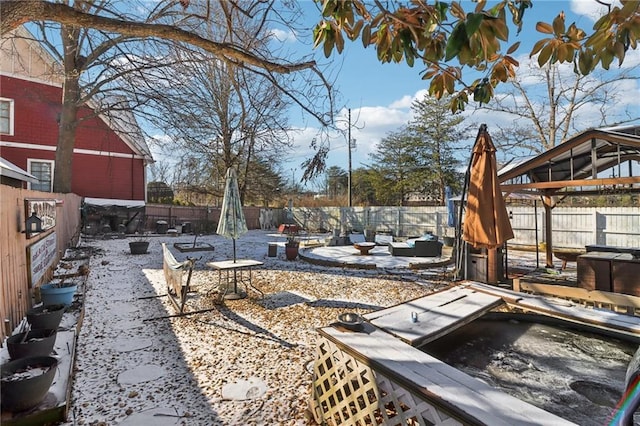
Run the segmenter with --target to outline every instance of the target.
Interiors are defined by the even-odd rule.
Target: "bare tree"
[[[611,71],[606,73],[599,71],[585,76],[573,73],[568,65],[548,64],[541,68],[534,64],[529,64],[528,74],[511,80],[511,88],[501,93],[497,93],[492,101],[480,109],[509,115],[512,125],[501,127],[494,140],[496,144],[502,151],[511,153],[515,150],[529,154],[538,154],[554,147],[574,134],[589,128],[619,125],[636,120],[640,117],[637,111],[622,104],[626,84],[640,79],[639,66],[630,67],[615,73]]]
[[[174,157],[181,156],[182,181],[178,182],[182,189],[221,197],[226,169],[232,167],[238,168],[240,192],[243,199],[247,192],[265,193],[255,188],[267,181],[249,178],[251,167],[255,173],[257,164],[270,165],[273,171],[282,158],[281,153],[292,147],[288,135],[288,117],[286,113],[292,102],[281,89],[289,86],[280,76],[251,72],[235,64],[222,61],[209,53],[182,44],[165,53],[172,65],[160,70],[152,69],[128,75],[128,82],[132,94],[148,99],[147,119],[172,141],[163,147]],[[231,42],[247,50],[268,52],[270,34],[260,20],[256,22],[246,15],[222,5],[211,14],[223,22],[218,24],[210,23],[206,36]],[[247,186],[254,186],[250,192]]]
[[[114,0],[80,0],[55,3],[44,1],[31,1],[27,2],[4,0],[2,4],[2,35],[26,21],[41,22],[41,28],[59,27],[61,46],[45,41],[45,31],[41,34],[43,42],[57,48],[64,70],[63,106],[60,123],[60,133],[56,155],[54,191],[65,192],[71,191],[71,165],[77,125],[78,109],[105,87],[115,88],[121,75],[109,73],[115,63],[128,62],[127,72],[141,68],[154,68],[158,58],[144,53],[138,42],[142,39],[164,40],[187,43],[194,49],[210,53],[229,70],[233,69],[260,76],[271,82],[272,86],[292,102],[324,124],[328,124],[333,116],[331,87],[313,60],[299,56],[292,61],[288,55],[277,59],[266,46],[238,42],[245,40],[234,16],[242,16],[264,30],[269,20],[280,21],[284,26],[289,22],[283,13],[288,6],[295,14],[298,6],[294,3],[279,3],[274,0],[257,2],[241,1],[213,2],[165,1],[135,4]],[[100,104],[116,108],[108,96],[102,96]],[[147,100],[134,96],[138,104],[144,105]],[[127,47],[136,44],[138,50]],[[219,31],[209,31],[218,26]],[[217,3],[221,8],[212,8]],[[287,78],[281,76],[296,74]],[[144,9],[151,4],[152,9]]]

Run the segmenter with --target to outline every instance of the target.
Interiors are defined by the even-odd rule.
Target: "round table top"
[[[358,243],[354,243],[354,247],[358,248],[359,247],[372,247],[376,245],[374,242],[362,242]]]

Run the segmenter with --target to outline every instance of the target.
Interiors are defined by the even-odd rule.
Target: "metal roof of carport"
[[[612,192],[605,189],[615,189],[615,193],[640,193],[640,126],[588,130],[537,156],[510,163],[497,172],[503,193],[531,194],[541,197],[545,210],[545,225],[546,259],[547,266],[553,266],[553,253],[551,212],[554,196],[563,195],[599,195]],[[614,176],[602,177],[602,171],[611,170]]]
[[[561,190],[570,188],[574,195],[585,195],[602,194],[602,187],[614,185],[625,185],[625,192],[640,192],[640,167],[632,165],[634,161],[640,163],[640,126],[622,128],[594,129],[586,131],[535,157],[531,157],[508,163],[498,173],[502,191],[509,193],[532,193],[542,195],[556,195]],[[601,172],[613,169],[614,176],[601,176]]]

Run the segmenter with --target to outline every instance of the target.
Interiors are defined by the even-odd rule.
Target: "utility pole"
[[[352,147],[351,130],[351,110],[349,107],[348,112],[348,170],[348,207],[352,207],[352,164],[351,151]]]

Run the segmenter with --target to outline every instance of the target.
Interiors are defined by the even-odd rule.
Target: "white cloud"
[[[405,95],[400,99],[391,103],[389,108],[410,108],[411,104],[415,98],[415,96]]]
[[[296,35],[293,31],[289,30],[275,29],[271,29],[270,32],[271,37],[276,40],[280,42],[290,42],[292,43],[297,41],[297,39]]]
[[[356,147],[352,152],[352,168],[358,168],[369,162],[369,154],[375,151],[378,143],[390,132],[397,130],[411,119],[410,107],[413,100],[424,96],[424,90],[420,90],[412,95],[404,95],[393,101],[387,106],[366,106],[351,109],[351,136],[356,142]],[[329,139],[330,150],[327,159],[328,166],[337,166],[346,170],[348,166],[347,132],[348,122],[348,112],[345,108],[337,114],[336,121],[342,132],[336,131],[328,135]],[[318,136],[319,129],[314,128],[299,129],[293,137],[295,144],[295,151],[292,156],[298,164],[313,155],[313,150],[309,148],[311,141]]]
[[[579,15],[584,16],[595,22],[597,18],[607,11],[607,7],[600,3],[594,0],[570,0],[570,10],[574,13]],[[620,1],[612,1],[612,7],[616,6],[620,6]]]

